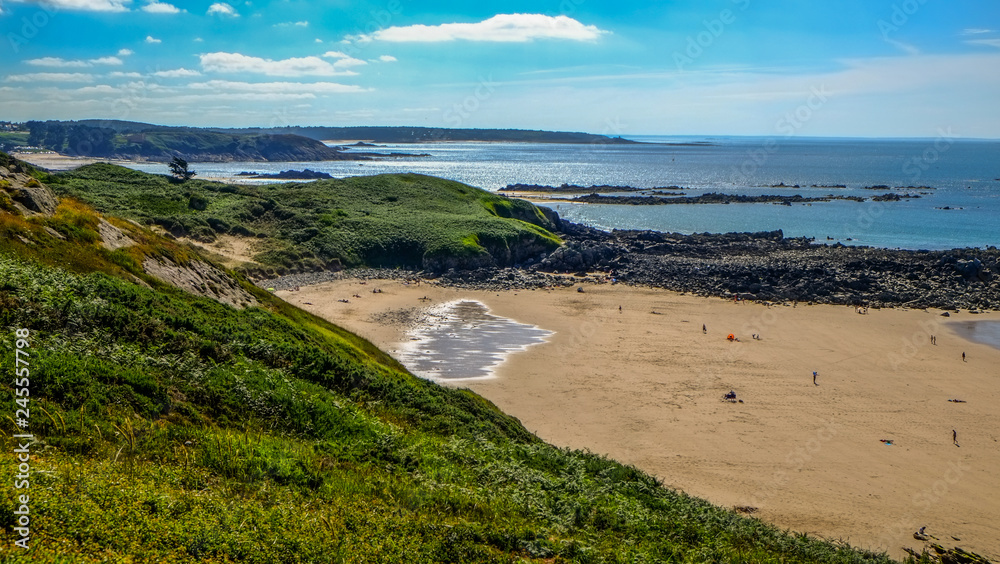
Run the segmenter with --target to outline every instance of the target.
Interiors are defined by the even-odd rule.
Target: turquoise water
[[[743,137],[642,137],[636,139],[655,143],[631,145],[578,145],[510,143],[438,143],[414,145],[393,145],[367,150],[429,153],[431,157],[362,162],[342,161],[311,163],[193,163],[192,168],[203,178],[230,177],[242,171],[267,172],[308,168],[340,177],[395,172],[417,172],[456,180],[494,191],[512,183],[655,186],[681,185],[690,196],[710,191],[739,194],[861,195],[867,197],[880,193],[861,188],[868,185],[929,186],[934,190],[920,190],[921,199],[885,203],[836,201],[790,206],[763,204],[638,206],[552,204],[565,218],[605,229],[651,229],[684,233],[781,230],[788,236],[814,237],[818,241],[913,249],[940,249],[1000,245],[1000,141],[955,140],[946,138],[915,140],[821,139],[779,139]],[[135,164],[134,168],[165,174],[164,164]],[[810,187],[814,185],[847,185],[846,189]],[[770,188],[778,183],[803,186],[799,188]],[[894,192],[919,192],[912,188]]]
[[[410,339],[398,355],[398,360],[413,373],[424,378],[449,380],[492,377],[494,371],[510,353],[521,351],[534,344],[542,343],[552,332],[491,314],[485,305],[477,301],[462,300],[438,305],[427,310],[428,320],[410,334]]]

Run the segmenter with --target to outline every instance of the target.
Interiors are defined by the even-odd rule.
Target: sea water
[[[428,308],[426,321],[408,335],[409,339],[398,354],[398,360],[416,375],[430,379],[453,380],[491,377],[498,366],[513,352],[521,351],[534,344],[543,343],[553,332],[492,314],[483,303],[471,300],[462,300],[445,303]]]
[[[971,341],[984,344],[1000,349],[1000,321],[964,321],[950,324],[961,337]]]
[[[340,177],[386,173],[414,172],[452,179],[493,191],[515,183],[534,184],[625,185],[644,188],[678,185],[689,195],[716,192],[751,195],[778,194],[811,197],[832,195],[872,197],[883,192],[863,189],[873,185],[889,185],[897,193],[915,193],[922,198],[896,202],[831,201],[788,206],[771,204],[715,204],[640,206],[546,203],[567,219],[605,229],[650,229],[681,233],[783,230],[786,236],[814,237],[816,242],[912,249],[947,249],[959,247],[982,247],[1000,244],[1000,141],[962,140],[945,134],[937,138],[901,140],[722,137],[636,137],[642,144],[615,145],[512,143],[457,143],[393,144],[357,151],[427,153],[431,156],[378,160],[281,163],[191,163],[200,178],[230,178],[242,171],[274,173],[283,170],[308,168]],[[129,165],[150,172],[167,173],[165,164]],[[801,188],[772,187],[781,183]],[[927,186],[933,189],[898,188]]]

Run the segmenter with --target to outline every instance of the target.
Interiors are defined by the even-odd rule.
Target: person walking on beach
[[[813,381],[814,385],[818,385],[817,381],[817,377],[818,375],[816,371],[813,371],[812,376],[813,374]]]
[[[703,329],[703,334],[707,334],[707,328],[705,324],[703,324],[702,331]]]
[[[957,439],[957,431],[953,429],[953,445],[954,443],[957,447],[958,446]]]
[[[964,351],[962,354],[962,358],[963,362],[966,362],[966,354]]]

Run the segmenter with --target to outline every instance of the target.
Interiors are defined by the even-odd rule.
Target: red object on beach
[[[728,340],[733,341],[735,340],[735,335],[731,333],[727,336],[727,338]]]

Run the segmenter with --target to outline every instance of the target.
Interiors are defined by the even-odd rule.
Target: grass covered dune
[[[195,179],[179,184],[162,175],[155,175],[100,162],[52,177],[51,186],[56,193],[84,199],[99,211],[162,227],[174,236],[188,237],[207,244],[224,235],[253,240],[254,252],[244,264],[235,264],[241,271],[271,275],[344,266],[400,266],[440,270],[456,267],[509,266],[557,247],[562,241],[551,232],[558,226],[558,217],[525,201],[508,198],[453,181],[415,174],[386,175],[258,186],[234,185]]]
[[[200,260],[196,253],[121,219],[105,218],[136,244],[112,250],[102,243],[100,215],[82,202],[64,197],[52,214],[26,217],[8,209],[0,213],[0,324],[8,336],[0,341],[0,371],[15,372],[14,330],[29,329],[31,462],[30,489],[31,549],[14,548],[17,499],[15,457],[0,456],[0,559],[4,562],[633,562],[891,562],[887,557],[783,531],[664,487],[640,470],[588,452],[548,446],[481,396],[418,379],[366,340],[299,309],[229,273],[256,303],[240,310],[178,289],[142,271],[143,257],[162,257],[182,266]],[[3,379],[0,401],[12,414],[16,404],[11,379]],[[7,454],[18,446],[10,420],[0,440]]]

